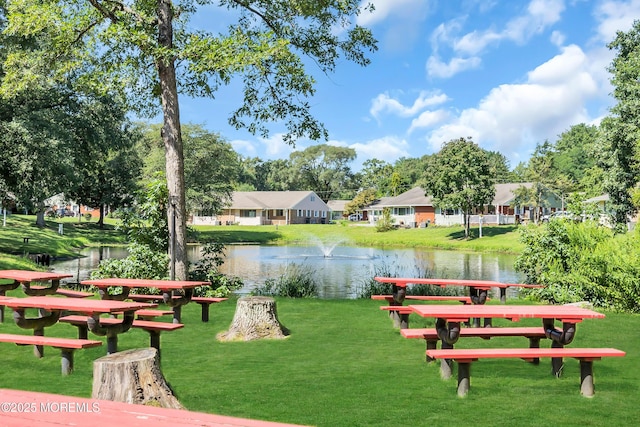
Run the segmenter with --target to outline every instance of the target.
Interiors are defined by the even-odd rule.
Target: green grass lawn
[[[634,425],[637,421],[637,399],[640,376],[638,366],[640,316],[608,313],[606,319],[586,320],[580,324],[572,346],[615,347],[627,352],[627,357],[606,359],[594,362],[595,396],[590,399],[582,397],[579,390],[579,362],[567,358],[562,379],[551,376],[550,360],[544,358],[538,367],[516,359],[481,360],[472,365],[471,390],[466,398],[457,398],[455,377],[447,381],[440,380],[438,363],[425,364],[424,340],[402,339],[385,312],[379,310],[380,301],[358,300],[277,299],[278,318],[292,333],[286,340],[222,343],[215,340],[216,333],[229,329],[236,303],[232,300],[211,306],[211,322],[201,323],[199,305],[191,304],[183,309],[183,329],[161,335],[162,370],[180,401],[190,410],[316,426],[611,426]],[[1,387],[90,397],[93,361],[106,353],[106,343],[101,348],[76,351],[75,372],[67,377],[60,376],[60,356],[57,350],[46,348],[44,359],[35,359],[30,348],[0,343]],[[457,347],[527,347],[526,338],[499,338],[488,341],[465,337]],[[149,346],[148,334],[139,329],[120,336],[119,350]],[[58,324],[46,330],[46,335],[76,337],[76,328],[66,324]],[[7,320],[0,327],[1,333],[30,333],[17,328],[8,313]],[[411,327],[433,326],[432,320],[411,316]],[[524,318],[517,326],[537,326],[541,322]],[[496,325],[507,325],[507,320],[497,320]]]
[[[524,246],[519,241],[518,226],[483,226],[483,238],[478,238],[479,231],[477,227],[472,228],[472,238],[465,239],[463,227],[434,227],[407,229],[401,228],[386,232],[377,232],[375,227],[360,225],[348,222],[342,222],[337,224],[317,225],[302,224],[282,226],[195,226],[200,241],[216,240],[225,243],[294,244],[310,244],[317,240],[339,242],[346,245],[388,247],[416,247],[512,253],[520,253]]]

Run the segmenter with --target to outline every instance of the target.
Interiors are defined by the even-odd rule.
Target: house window
[[[310,201],[313,201],[311,202],[315,201],[315,196],[313,195],[310,196]]]
[[[256,217],[256,210],[240,210],[240,216],[243,217],[248,217],[252,218]]]
[[[311,210],[307,209],[309,210],[306,210],[306,215],[307,217],[311,217]]]
[[[321,217],[324,218],[328,217],[327,216],[327,212],[326,211],[322,211],[321,213]]]
[[[314,217],[317,217],[315,218],[319,217],[319,211],[315,210],[317,211],[314,211]]]
[[[394,210],[394,214],[399,215],[408,215],[410,210],[410,208],[395,208]]]
[[[274,216],[276,216],[280,217],[284,216],[284,210],[280,209],[277,209],[273,212],[275,212]]]
[[[302,217],[303,215],[303,211],[300,209],[298,209],[297,212],[297,217]]]

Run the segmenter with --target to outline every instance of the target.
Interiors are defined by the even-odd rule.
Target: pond
[[[398,277],[415,277],[428,275],[432,277],[491,280],[514,283],[523,281],[523,277],[512,268],[517,257],[513,255],[418,249],[392,249],[346,246],[326,247],[322,245],[304,246],[228,245],[226,249],[226,261],[221,267],[222,273],[240,277],[246,285],[238,292],[245,295],[268,279],[280,277],[288,268],[300,267],[311,272],[318,283],[321,298],[333,299],[357,297],[364,284],[374,275],[383,271]],[[67,281],[75,282],[87,279],[91,271],[96,269],[101,259],[112,258],[121,258],[127,255],[126,248],[118,247],[89,248],[81,252],[82,258],[56,262],[51,265],[54,271],[72,274],[73,278]],[[189,260],[194,261],[200,258],[200,247],[195,245],[189,247]]]

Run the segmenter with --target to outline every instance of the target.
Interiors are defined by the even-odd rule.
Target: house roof
[[[393,207],[402,206],[433,206],[431,197],[425,195],[425,191],[419,187],[414,187],[414,188],[394,197],[384,197],[371,204],[369,208]]]
[[[590,198],[586,200],[585,199],[585,203],[591,203],[606,202],[610,200],[609,194],[604,194],[602,195]]]
[[[498,206],[504,206],[508,205],[512,202],[515,197],[515,193],[514,192],[517,188],[522,187],[530,188],[534,185],[531,183],[503,183],[499,184],[495,184],[495,195],[491,205]]]
[[[327,203],[328,207],[333,211],[344,211],[347,204],[351,202],[351,200],[329,200]]]
[[[237,209],[289,209],[294,208],[301,203],[311,199],[312,196],[315,196],[315,202],[325,203],[312,191],[251,191],[247,192],[234,192],[230,203],[227,207]]]

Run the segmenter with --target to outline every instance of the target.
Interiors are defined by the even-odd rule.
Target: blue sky
[[[548,140],[555,143],[559,134],[579,123],[598,124],[613,104],[607,68],[615,54],[605,46],[614,39],[616,30],[627,31],[640,16],[640,0],[371,0],[377,9],[373,14],[363,13],[357,22],[371,29],[379,42],[379,50],[371,56],[371,66],[361,67],[345,61],[339,64],[334,74],[326,76],[310,68],[317,81],[317,93],[310,101],[313,113],[329,130],[329,144],[354,148],[358,154],[352,168],[357,171],[365,160],[375,158],[392,163],[402,157],[416,157],[437,152],[445,141],[461,137],[470,137],[483,148],[505,154],[512,168],[529,158],[536,144]],[[218,93],[215,99],[181,99],[181,122],[197,123],[224,136],[242,156],[266,159],[288,158],[294,148],[282,142],[282,127],[274,123],[271,136],[265,139],[231,127],[227,122],[229,113],[241,103],[239,88],[232,86]],[[198,12],[194,24],[215,31],[211,24],[229,19],[218,7],[210,6]],[[318,142],[300,140],[294,149],[303,149]]]

